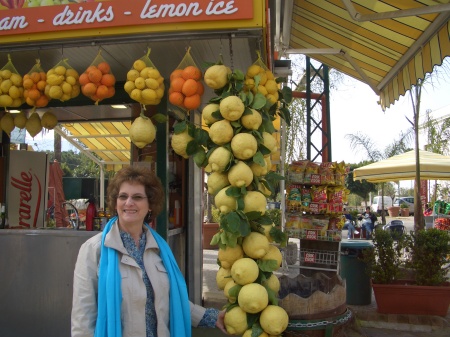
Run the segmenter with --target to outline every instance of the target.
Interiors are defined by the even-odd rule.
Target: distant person
[[[362,227],[365,228],[366,232],[366,237],[367,239],[371,239],[375,224],[376,220],[376,215],[371,212],[369,206],[367,206],[364,214],[360,215],[359,220],[363,221],[362,222]]]
[[[349,239],[353,238],[353,234],[359,235],[359,231],[357,231],[353,223],[353,219],[352,215],[348,213],[348,212],[345,207],[343,210],[345,219],[344,227],[346,225],[348,232],[347,238]]]

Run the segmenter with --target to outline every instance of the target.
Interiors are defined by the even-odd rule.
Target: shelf
[[[317,229],[296,229],[286,228],[286,232],[289,238],[294,238],[308,240],[313,240],[333,242],[338,242],[342,240],[342,230],[327,230],[325,234],[323,235],[321,230]]]

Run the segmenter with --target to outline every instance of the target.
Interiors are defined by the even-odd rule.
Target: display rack
[[[336,163],[311,163],[315,166],[326,168],[323,172],[319,171],[315,173],[308,174],[296,168],[290,169],[298,163],[291,164],[288,173],[288,191],[286,205],[286,217],[285,230],[291,243],[297,244],[298,249],[289,249],[285,251],[287,268],[298,268],[302,274],[308,270],[318,270],[338,273],[340,264],[340,245],[342,237],[342,233],[337,224],[341,220],[343,212],[343,203],[342,196],[344,190],[345,173],[337,173],[330,171],[330,167],[336,166]],[[292,192],[295,188],[299,190],[294,192],[301,196],[297,199],[292,199],[296,197]],[[313,195],[314,192],[321,189],[321,196]],[[308,188],[312,193],[308,196]],[[308,166],[304,162],[300,165]],[[335,195],[333,190],[338,191]]]

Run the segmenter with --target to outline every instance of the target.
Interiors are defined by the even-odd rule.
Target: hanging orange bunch
[[[47,106],[49,99],[45,94],[46,80],[47,76],[46,73],[42,68],[40,64],[40,60],[37,60],[36,64],[33,67],[28,73],[23,76],[24,97],[27,104],[33,107],[38,107],[38,108]]]

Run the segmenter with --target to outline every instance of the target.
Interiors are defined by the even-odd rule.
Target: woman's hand
[[[226,311],[224,310],[219,312],[218,318],[216,322],[216,327],[222,331],[224,333],[228,335],[228,334],[225,327],[224,320],[225,315]]]

